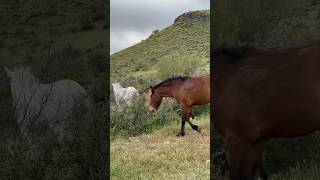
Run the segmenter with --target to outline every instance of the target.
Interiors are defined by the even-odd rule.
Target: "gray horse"
[[[51,130],[60,134],[62,134],[65,119],[67,118],[75,104],[79,103],[87,94],[86,90],[81,85],[74,81],[65,79],[48,84],[42,84],[30,71],[29,67],[21,67],[11,70],[5,67],[5,71],[10,79],[11,92],[17,118],[17,126],[20,130],[21,136],[24,140],[27,143],[31,142],[37,135],[33,133],[37,128],[39,124],[44,124]]]

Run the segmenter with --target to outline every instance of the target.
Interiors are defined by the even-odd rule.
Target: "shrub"
[[[82,16],[82,17],[80,21],[80,27],[82,31],[85,31],[94,29],[94,24],[92,23],[92,19],[88,16]]]
[[[78,33],[79,32],[79,28],[76,26],[71,26],[67,28],[67,31],[73,33]]]
[[[6,42],[4,40],[0,39],[0,49],[7,47],[6,46]]]
[[[172,56],[166,57],[160,60],[159,61],[156,66],[157,66],[158,70],[158,74],[161,79],[165,79],[169,77],[181,75],[193,75],[199,67],[201,67],[202,60],[196,57],[182,57],[179,55],[174,55]]]
[[[111,106],[111,111],[110,122],[111,132],[115,135],[125,136],[126,137],[139,135],[143,133],[150,133],[154,130],[162,127],[166,124],[173,121],[179,121],[181,116],[177,113],[178,107],[172,103],[168,102],[164,102],[160,107],[155,113],[150,113],[145,106],[145,100],[141,97],[137,97],[132,103],[133,105],[125,107],[121,110],[118,110],[116,106]]]
[[[23,36],[25,34],[25,30],[22,28],[17,28],[15,31],[14,37],[15,36],[16,37]]]

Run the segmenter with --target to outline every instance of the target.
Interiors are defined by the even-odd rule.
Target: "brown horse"
[[[196,105],[202,105],[206,104],[210,102],[210,75],[207,76],[199,77],[182,76],[170,78],[153,87],[147,88],[144,92],[144,96],[149,107],[149,110],[153,112],[157,110],[161,104],[163,97],[169,97],[174,98],[181,107],[181,111],[182,119],[181,130],[177,136],[184,136],[185,134],[184,128],[186,120],[192,128],[200,133],[200,128],[196,125],[192,124],[189,118],[192,116],[192,107]]]
[[[212,56],[214,65],[213,90],[214,102],[213,115],[214,113],[213,124],[224,138],[224,142],[228,148],[231,168],[231,180],[252,180],[257,178],[259,170],[264,179],[267,179],[267,175],[262,167],[263,155],[264,149],[269,139],[273,137],[294,137],[304,135],[320,128],[320,43],[316,43],[311,45],[292,48],[280,49],[259,49],[251,47],[218,48],[213,50]]]

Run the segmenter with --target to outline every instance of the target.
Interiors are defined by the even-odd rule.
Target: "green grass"
[[[107,157],[106,147],[107,143],[107,108],[102,104],[91,103],[86,110],[75,109],[71,116],[66,119],[67,127],[63,132],[68,138],[58,140],[52,132],[45,128],[36,128],[35,135],[41,135],[42,142],[36,142],[32,148],[26,146],[20,137],[19,129],[16,125],[16,118],[10,89],[9,80],[4,70],[4,66],[11,68],[18,66],[29,66],[42,83],[50,83],[57,80],[66,79],[71,79],[76,81],[88,91],[98,97],[107,97],[107,79],[108,55],[109,27],[104,25],[108,23],[107,13],[108,9],[108,1],[96,0],[41,0],[9,1],[0,1],[0,100],[0,146],[1,168],[1,179],[107,179],[106,163]],[[40,122],[34,121],[34,125]],[[40,123],[46,127],[46,123]],[[84,17],[88,19],[83,21]]]
[[[299,165],[295,168],[291,168],[286,172],[284,172],[276,174],[271,177],[271,180],[318,180],[320,176],[320,168],[318,163],[307,163],[309,164]]]
[[[4,3],[0,3],[0,7],[3,11],[0,11],[1,18],[0,23],[5,25],[0,27],[0,35],[2,42],[2,46],[0,55],[1,63],[6,64],[20,64],[29,56],[33,57],[33,61],[40,61],[41,57],[48,54],[48,50],[51,44],[54,48],[51,49],[51,54],[53,51],[57,52],[61,51],[69,43],[73,48],[84,52],[95,47],[103,45],[103,51],[107,54],[108,45],[107,47],[109,29],[104,29],[103,24],[107,23],[107,18],[100,11],[105,12],[108,8],[105,2],[99,0],[89,1],[76,1],[70,0],[66,1],[60,0],[48,0],[40,1],[31,0],[26,3],[16,3],[15,1],[11,1]],[[81,30],[82,19],[86,17],[93,26],[93,28],[89,30]],[[71,31],[70,29],[75,29]]]
[[[201,20],[197,19],[191,21],[183,19],[177,23],[170,26],[160,31],[153,36],[133,46],[116,53],[111,56],[111,80],[122,80],[131,77],[135,77],[146,78],[157,75],[158,68],[156,63],[173,57],[182,62],[191,57],[199,64],[199,68],[208,64],[209,64],[210,28],[210,23],[209,10],[204,10],[202,11],[194,11],[193,13],[200,16],[203,15],[207,18]],[[151,72],[154,74],[145,74],[141,72]]]
[[[182,138],[175,137],[180,127],[180,123],[176,122],[167,125],[151,134],[146,134],[135,137],[127,138],[118,138],[111,141],[110,149],[111,151],[111,179],[177,179],[210,179],[210,155],[210,125],[209,114],[204,114],[192,121],[203,129],[201,134],[191,129],[189,126],[186,126],[186,136]]]

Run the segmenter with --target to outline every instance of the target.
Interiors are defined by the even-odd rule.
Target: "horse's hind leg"
[[[193,129],[199,132],[200,134],[201,130],[198,126],[193,124],[190,120],[190,116],[193,116],[192,111],[192,109],[190,108],[187,110],[189,111],[187,119],[187,121],[192,128]]]
[[[196,118],[195,117],[192,111],[192,108],[189,116],[189,118],[190,116],[192,120]]]

